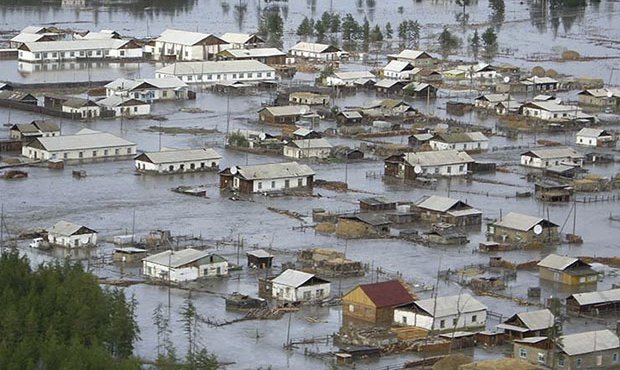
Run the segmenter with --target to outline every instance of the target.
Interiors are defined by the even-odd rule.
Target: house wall
[[[298,121],[300,115],[296,114],[292,115],[285,115],[275,116],[267,110],[264,110],[259,113],[259,119],[261,122],[265,122],[273,124],[293,124]]]
[[[421,166],[423,172],[418,175],[428,176],[444,176],[448,177],[453,176],[463,176],[467,174],[468,168],[468,163],[462,164],[447,165],[435,166]],[[412,166],[408,165],[406,166],[413,168]],[[409,178],[407,175],[405,178]]]
[[[430,144],[433,150],[452,150],[452,149],[460,151],[481,151],[488,150],[488,141],[477,141],[457,143],[447,143],[440,141],[434,140],[430,140]]]
[[[163,174],[186,173],[208,171],[217,171],[219,168],[220,159],[208,159],[210,160],[194,161],[180,161],[172,163],[156,164],[147,161],[135,160],[135,171],[148,173],[150,172]]]
[[[340,59],[339,52],[329,52],[323,53],[290,49],[290,53],[292,56],[321,61],[335,61]]]
[[[607,369],[611,367],[620,365],[620,349],[613,349],[605,351],[599,351],[577,356],[566,356],[563,367],[558,363],[557,370],[573,370],[596,369]],[[578,364],[579,360],[581,364]]]
[[[555,270],[541,267],[539,269],[539,277],[544,280],[556,282],[563,284],[570,285],[577,285],[596,284],[598,280],[598,276],[594,274],[590,275],[585,274],[579,275],[572,275],[565,272]]]
[[[209,54],[216,54],[221,51],[222,47],[218,44],[214,45],[186,45],[168,42],[156,41],[155,43],[155,47],[153,56],[157,59],[161,58],[163,56],[174,56],[177,60],[184,61],[200,61],[208,59]]]
[[[151,108],[150,104],[145,104],[143,105],[137,105],[122,107],[114,107],[110,108],[115,112],[115,117],[125,116],[125,117],[129,116],[133,116],[150,115],[150,108]]]
[[[523,107],[523,115],[543,119],[541,120],[556,121],[561,121],[565,120],[570,119],[574,116],[575,110],[568,111],[552,112],[545,110],[536,108],[528,107]]]
[[[614,97],[610,98],[606,97],[595,97],[590,95],[578,94],[578,100],[580,105],[585,105],[599,107],[615,107],[618,98]]]
[[[153,263],[147,261],[143,261],[143,274],[151,278],[156,279],[169,280],[173,282],[187,281],[196,280],[199,276],[199,269],[195,266],[190,266],[176,269],[174,268],[169,269],[168,266]]]
[[[176,77],[187,83],[194,83],[213,84],[224,81],[271,81],[275,79],[275,71],[268,69],[270,70],[247,72],[243,72],[199,73],[197,70],[194,74],[185,75],[169,73],[156,72],[156,78],[163,78]]]
[[[588,137],[584,136],[577,135],[576,138],[576,144],[584,146],[596,147],[603,144],[613,141],[613,137],[609,135],[605,136],[601,136],[597,138]]]
[[[408,310],[400,309],[394,309],[394,322],[404,326],[413,326],[422,328],[428,330],[445,331],[455,329],[463,329],[484,327],[486,324],[486,319],[487,315],[486,310],[482,310],[470,313],[463,313],[459,316],[457,315],[453,315],[442,317],[438,317],[434,319],[430,316],[413,312]]]
[[[307,149],[299,148],[292,146],[284,146],[283,155],[287,157],[299,159],[304,158],[315,158],[324,159],[329,157],[331,152],[330,148],[315,148]]]
[[[365,322],[374,323],[376,322],[376,307],[372,301],[367,296],[360,287],[357,287],[342,298],[342,308],[343,318],[347,319],[360,320]],[[391,324],[391,317],[390,322]]]
[[[96,245],[97,241],[97,233],[91,233],[87,234],[66,236],[50,232],[48,235],[48,240],[50,243],[67,247],[81,247],[91,245]]]
[[[97,106],[89,106],[77,108],[70,107],[63,105],[62,108],[62,112],[65,112],[75,114],[79,114],[83,119],[100,117],[101,113],[101,107]]]
[[[128,97],[147,102],[151,102],[159,100],[165,100],[188,99],[188,88],[182,88],[178,90],[174,89],[149,89],[129,91],[123,90],[118,90],[107,88],[106,93],[107,97],[115,95],[123,97]]]
[[[58,62],[66,60],[83,60],[106,59],[129,59],[142,58],[143,56],[142,48],[118,49],[110,49],[106,48],[96,49],[85,49],[72,51],[54,50],[35,52],[24,50],[18,50],[18,60],[30,62],[49,62],[54,61]]]
[[[272,290],[272,296],[279,300],[291,302],[302,302],[323,299],[329,297],[330,291],[330,283],[319,284],[308,286],[303,286],[296,289],[292,287],[286,286],[281,284],[273,283]]]
[[[39,149],[27,146],[22,147],[22,155],[28,158],[46,160],[53,159],[76,160],[116,159],[119,158],[125,158],[136,154],[136,145],[131,146],[102,148],[82,150],[73,150],[49,152],[43,149]]]
[[[552,366],[553,361],[552,354],[548,350],[529,345],[522,343],[513,343],[513,357],[519,359],[524,360],[530,363],[538,365],[547,366]]]
[[[556,242],[560,240],[559,232],[557,226],[553,227],[543,227],[543,232],[537,236],[534,232],[533,229],[528,231],[521,231],[491,224],[489,224],[487,234],[491,240],[501,243],[505,242],[508,243],[525,243],[538,242],[543,243],[552,242]]]
[[[311,188],[313,181],[312,176],[306,176],[272,179],[266,179],[250,181],[245,181],[236,176],[233,179],[232,190],[238,190],[244,193],[259,193],[273,191],[279,191],[285,189],[290,189],[294,188],[307,187]]]
[[[532,156],[525,155],[521,155],[521,165],[529,167],[540,168],[546,168],[552,166],[558,165],[562,163],[573,163],[582,166],[584,160],[580,159],[574,159],[568,156],[564,157],[560,157],[547,159],[543,159]]]

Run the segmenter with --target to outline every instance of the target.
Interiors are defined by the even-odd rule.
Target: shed
[[[246,252],[247,260],[247,264],[249,267],[260,268],[260,269],[265,268],[271,268],[272,266],[274,255],[271,254],[263,249],[257,249],[250,251]]]
[[[583,314],[593,314],[597,316],[601,314],[612,313],[620,311],[620,288],[608,290],[573,294],[566,299],[566,306],[568,311],[572,313]]]
[[[48,230],[48,241],[52,244],[67,247],[77,247],[92,246],[97,244],[97,231],[84,226],[64,221],[60,221]]]
[[[413,302],[416,298],[402,282],[397,280],[392,280],[383,282],[359,285],[348,292],[342,298],[342,309],[344,325],[368,324],[374,326],[388,326],[392,325],[394,308],[401,305]]]
[[[293,302],[301,302],[316,301],[328,298],[330,295],[330,282],[320,278],[315,275],[291,269],[288,269],[275,278],[271,280],[272,292],[272,297],[282,301]]]

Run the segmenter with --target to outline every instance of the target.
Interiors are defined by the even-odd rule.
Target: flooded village
[[[26,256],[33,269],[69,261],[77,263],[106,291],[117,290],[132,303],[131,313],[139,331],[125,355],[106,347],[115,357],[135,360],[139,368],[314,369],[620,369],[620,135],[619,14],[615,1],[507,1],[295,0],[57,1],[0,2],[0,248]],[[197,365],[196,358],[208,352],[210,361]]]

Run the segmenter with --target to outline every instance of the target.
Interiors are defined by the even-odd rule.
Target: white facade
[[[229,267],[228,262],[221,257],[210,253],[189,248],[187,249],[174,252],[166,251],[160,253],[143,259],[143,274],[149,278],[174,282],[190,281],[205,277],[227,276]]]
[[[188,99],[188,85],[176,78],[152,79],[131,80],[120,78],[106,85],[106,97],[118,96],[136,99],[148,102],[163,100],[167,100]]]
[[[143,53],[142,48],[132,42],[127,40],[110,39],[108,40],[82,40],[60,41],[53,41],[30,43],[25,43],[18,48],[18,60],[29,62],[61,62],[67,60],[108,59],[134,59],[143,57]]]
[[[298,57],[320,61],[326,62],[329,61],[335,61],[339,60],[341,55],[343,52],[339,49],[333,46],[324,44],[312,43],[304,42],[300,42],[292,47],[289,51],[290,56]]]
[[[288,269],[271,281],[272,290],[272,297],[282,301],[293,302],[305,302],[325,299],[330,296],[331,283],[327,281],[316,277],[315,275],[291,269]]]
[[[579,166],[583,166],[583,156],[572,149],[542,149],[540,150],[531,150],[521,155],[520,164],[527,167],[539,168],[541,169],[558,165],[563,164]]]
[[[207,60],[209,56],[219,53],[223,48],[226,43],[214,35],[196,32],[167,29],[162,33],[160,37],[155,40],[155,46],[153,52],[153,56],[157,59],[164,57],[174,57],[180,61],[196,61]]]
[[[428,330],[435,330],[439,331],[457,329],[465,329],[482,327],[486,325],[487,315],[486,309],[472,312],[442,316],[433,318],[432,315],[415,313],[404,309],[395,309],[394,314],[394,321],[398,324],[405,326],[413,326],[422,328]]]
[[[119,96],[111,96],[98,101],[97,104],[105,109],[114,111],[114,116],[117,117],[123,116],[124,117],[150,115],[151,105],[143,101],[131,98],[127,99]]]
[[[101,107],[96,105],[90,106],[92,105],[87,105],[80,107],[75,107],[67,106],[63,104],[62,108],[62,112],[65,112],[80,115],[81,118],[86,119],[99,117],[101,114]]]
[[[438,141],[430,140],[430,144],[433,150],[447,150],[470,151],[484,151],[488,150],[488,141],[475,141],[467,142],[449,143]]]
[[[248,82],[271,81],[276,80],[275,69],[257,61],[253,60],[240,60],[236,61],[196,62],[174,63],[156,71],[156,78],[166,78],[175,77],[188,84],[192,83],[213,84],[221,82],[235,82],[233,81]]]
[[[209,171],[217,171],[219,167],[221,156],[212,149],[181,149],[177,150],[165,150],[161,152],[144,153],[135,158],[135,169],[139,172],[165,174],[182,173]]]
[[[540,118],[538,119],[549,121],[565,121],[581,117],[581,109],[577,106],[565,105],[559,104],[554,101],[547,101],[541,102],[533,101],[535,102],[528,103],[522,106],[522,115],[529,117]]]
[[[97,244],[97,232],[84,226],[78,225],[63,221],[60,221],[48,230],[48,242],[52,244],[71,248],[76,247],[92,246]]]
[[[462,176],[467,175],[468,170],[468,166],[467,162],[462,164],[439,165],[431,166],[420,166],[422,171],[419,175],[426,176],[444,176],[448,177],[453,176]]]
[[[257,193],[273,191],[281,191],[286,189],[299,188],[308,186],[308,176],[302,176],[298,177],[291,177],[271,179],[253,180],[253,192]],[[236,176],[233,181],[233,189],[238,191],[239,187],[239,180]]]
[[[331,154],[331,149],[332,147],[326,139],[305,139],[303,140],[295,140],[284,146],[283,152],[284,156],[297,159],[306,158],[310,158],[327,159]]]
[[[591,129],[585,128],[576,133],[576,144],[584,146],[595,147],[609,143],[614,140],[612,135],[605,131],[600,129]]]

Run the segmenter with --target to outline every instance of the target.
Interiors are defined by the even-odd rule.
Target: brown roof
[[[410,303],[415,299],[407,289],[403,285],[400,281],[395,280],[376,283],[364,284],[359,286],[369,298],[369,299],[373,301],[377,308],[395,306]]]

